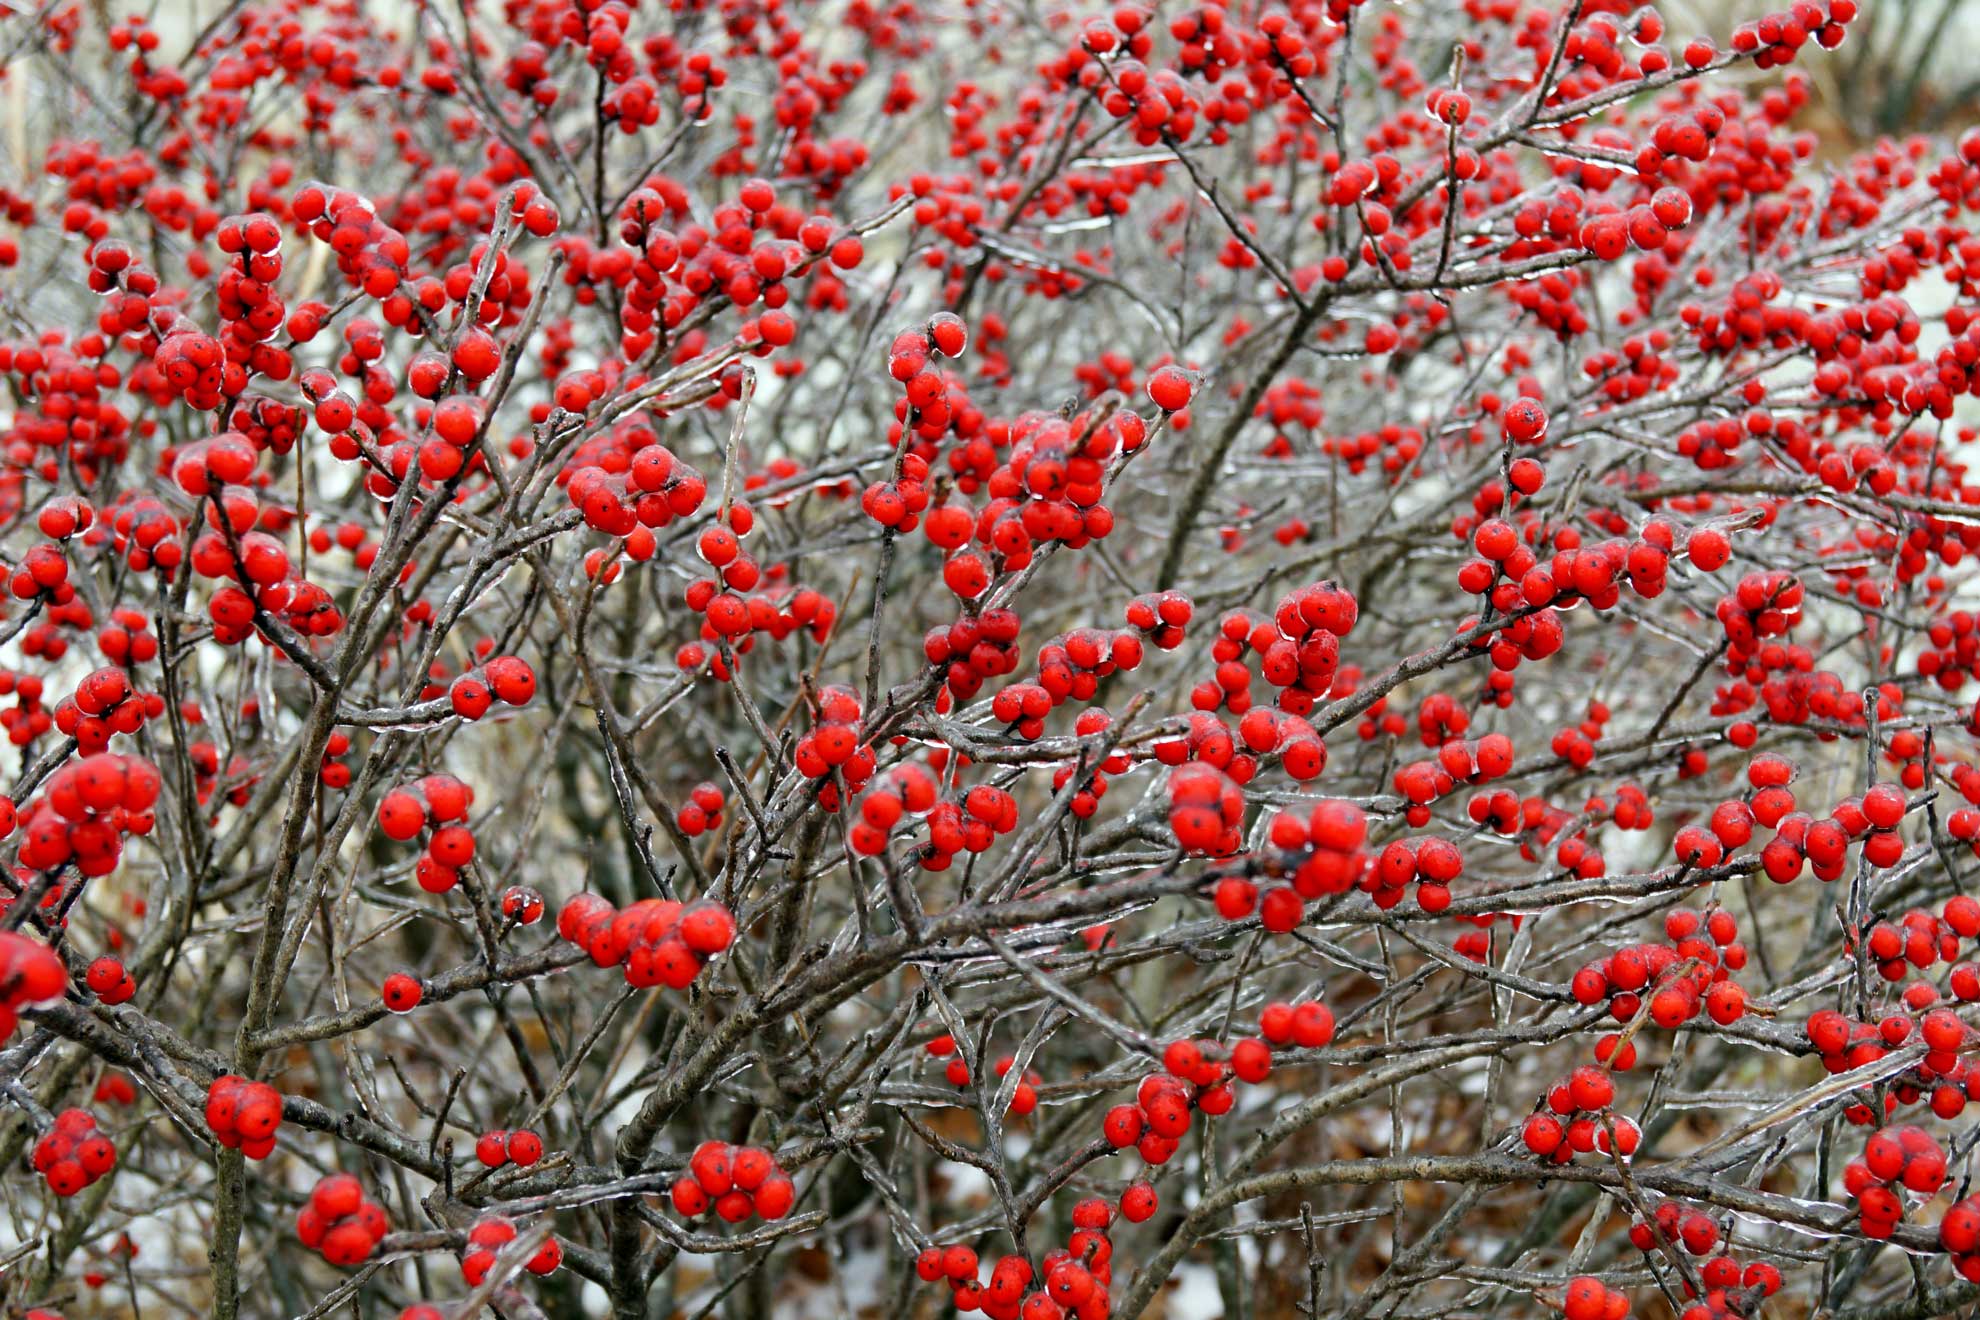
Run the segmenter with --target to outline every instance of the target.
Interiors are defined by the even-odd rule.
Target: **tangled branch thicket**
[[[1660,1316],[1920,1320],[1980,1303],[1980,1198],[1970,1199],[1980,777],[1970,393],[1980,393],[1980,134],[1842,148],[1804,130],[1805,75],[1848,37],[1855,0],[1802,0],[1717,42],[1604,0],[1121,4],[236,0],[187,24],[125,6],[23,0],[0,9],[0,337],[6,868],[0,920],[0,1304],[9,1316],[886,1317]]]

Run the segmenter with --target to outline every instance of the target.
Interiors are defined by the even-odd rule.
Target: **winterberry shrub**
[[[1980,700],[1980,480],[1969,481],[1980,351],[1980,138],[1822,142],[1810,97],[1859,22],[1858,0],[1801,0],[1712,38],[1690,13],[1606,0],[1117,4],[251,0],[196,7],[50,0],[0,12],[0,579],[0,1035],[0,1304],[9,1314],[279,1316],[1202,1316],[1930,1317],[1980,1303],[1980,1126]]]

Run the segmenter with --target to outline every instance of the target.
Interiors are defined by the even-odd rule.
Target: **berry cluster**
[[[772,1222],[788,1216],[796,1201],[796,1186],[769,1151],[758,1147],[709,1141],[696,1146],[681,1177],[671,1185],[670,1195],[674,1208],[684,1216],[696,1217],[711,1209],[726,1223],[741,1223],[753,1214]]]
[[[1560,1165],[1568,1162],[1574,1155],[1599,1151],[1605,1154],[1633,1155],[1641,1142],[1641,1130],[1633,1120],[1610,1112],[1616,1091],[1609,1068],[1582,1064],[1547,1093],[1546,1108],[1534,1111],[1524,1122],[1521,1137],[1527,1149]],[[1611,1041],[1615,1068],[1634,1060],[1627,1046],[1619,1048]]]
[[[946,870],[958,854],[981,854],[987,852],[998,838],[1014,831],[1020,821],[1017,801],[1007,790],[981,783],[968,789],[959,800],[938,801],[929,809],[926,819],[928,838],[919,851],[918,863],[924,870],[934,872]]]
[[[44,795],[27,805],[21,824],[23,837],[18,856],[22,866],[50,873],[72,864],[85,878],[110,874],[121,860],[125,835],[149,835],[153,825],[152,809],[162,789],[159,775],[152,763],[137,756],[103,751],[65,764],[50,777]]]
[[[515,656],[498,656],[486,661],[478,671],[464,674],[454,679],[447,689],[447,696],[454,713],[470,721],[480,719],[496,700],[515,707],[526,706],[536,692],[536,678],[534,672],[526,662]]]
[[[1238,829],[1244,817],[1244,797],[1238,785],[1227,775],[1207,763],[1194,761],[1178,766],[1168,777],[1169,814],[1167,819],[1178,845],[1188,851],[1225,856],[1237,851],[1242,840]]]
[[[475,1156],[480,1163],[491,1170],[509,1164],[526,1167],[536,1164],[543,1156],[543,1141],[537,1133],[524,1129],[511,1130],[491,1130],[480,1135],[475,1142]]]
[[[676,822],[683,834],[691,838],[699,836],[711,830],[719,830],[723,822],[722,812],[726,804],[726,796],[717,784],[705,781],[691,789],[688,800],[677,811]]]
[[[656,549],[653,531],[697,513],[707,495],[706,483],[700,473],[654,439],[651,431],[624,425],[575,453],[559,476],[571,504],[593,530],[625,539],[627,554],[635,560],[650,558]],[[581,401],[560,393],[560,406]]]
[[[125,670],[112,667],[96,671],[79,683],[72,698],[57,705],[53,714],[54,728],[76,739],[80,751],[89,756],[106,751],[114,734],[135,734],[148,719],[162,715],[164,707],[162,696],[135,693]]]
[[[282,1094],[269,1084],[229,1074],[216,1078],[209,1087],[205,1107],[205,1122],[217,1141],[227,1149],[238,1149],[247,1159],[264,1160],[274,1151],[277,1131],[284,1119],[284,1102]]]
[[[471,1287],[479,1286],[487,1276],[499,1251],[518,1236],[517,1227],[511,1219],[501,1215],[486,1215],[477,1220],[467,1234],[466,1249],[460,1260],[463,1280]],[[563,1249],[554,1237],[549,1237],[524,1261],[523,1268],[540,1278],[555,1273],[563,1261]]]
[[[1937,1193],[1947,1178],[1947,1157],[1932,1135],[1913,1125],[1902,1125],[1877,1131],[1867,1139],[1862,1159],[1849,1162],[1843,1173],[1843,1189],[1856,1199],[1862,1232],[1871,1239],[1890,1238],[1904,1214],[1903,1201],[1893,1185],[1926,1198]]]
[[[877,855],[887,847],[892,830],[907,816],[928,816],[938,804],[938,785],[936,777],[920,764],[908,762],[897,766],[880,777],[859,800],[859,818],[848,827],[848,841],[856,853],[869,856]]]
[[[626,984],[641,987],[664,986],[679,990],[693,983],[710,959],[726,951],[734,941],[737,926],[731,912],[709,899],[684,906],[675,900],[643,899],[622,910],[599,896],[586,893],[575,896],[558,912],[558,936],[584,950],[598,967],[623,966]]]
[[[85,982],[91,991],[105,1004],[113,1006],[130,1001],[137,993],[137,985],[122,962],[115,957],[106,955],[92,961],[85,974]]]
[[[389,1230],[389,1220],[383,1208],[368,1197],[358,1179],[348,1174],[334,1174],[321,1179],[310,1193],[307,1203],[296,1216],[296,1234],[303,1246],[318,1251],[331,1265],[354,1266],[370,1258]]]
[[[1648,1022],[1667,1030],[1677,1030],[1705,1011],[1719,1025],[1730,1025],[1746,1013],[1745,991],[1729,976],[1747,966],[1747,953],[1731,912],[1719,907],[1704,916],[1682,908],[1666,915],[1665,943],[1628,945],[1617,949],[1605,959],[1577,970],[1569,985],[1576,1001],[1591,1005],[1607,1001],[1608,1014],[1618,1023],[1630,1024],[1647,1011]]]
[[[839,781],[843,781],[848,792],[857,793],[873,773],[876,759],[872,748],[861,741],[861,708],[859,699],[849,687],[833,686],[819,690],[816,700],[814,722],[811,730],[797,741],[793,754],[797,769],[810,780],[833,780],[819,786],[819,800],[828,811],[839,809]]]
[[[1068,1243],[1045,1254],[1042,1261],[1042,1289],[1034,1287],[1040,1280],[1027,1256],[1001,1255],[992,1266],[987,1283],[981,1276],[982,1263],[975,1249],[962,1245],[926,1247],[915,1257],[914,1272],[923,1282],[947,1284],[956,1309],[964,1314],[978,1312],[997,1320],[1103,1320],[1113,1313],[1108,1289],[1113,1281],[1112,1263],[1113,1245],[1108,1233],[1114,1222],[1115,1206],[1103,1198],[1086,1198],[1073,1207]],[[1147,1184],[1135,1184],[1122,1198],[1120,1213],[1134,1223],[1148,1218],[1156,1207]]]
[[[392,790],[381,798],[377,811],[378,826],[388,839],[405,842],[430,829],[426,853],[418,861],[415,873],[420,887],[430,893],[444,893],[458,885],[460,870],[472,862],[475,854],[475,837],[466,823],[474,798],[474,789],[450,775],[436,774],[423,777],[409,787]]]
[[[1193,1110],[1213,1117],[1230,1113],[1236,1097],[1229,1080],[1235,1073],[1240,1051],[1215,1045],[1206,1050],[1202,1042],[1184,1040],[1171,1043],[1163,1052],[1164,1071],[1146,1075],[1138,1085],[1134,1103],[1112,1106],[1103,1117],[1102,1130],[1107,1143],[1117,1149],[1132,1146],[1147,1165],[1160,1166],[1173,1157],[1191,1126]],[[1258,1072],[1257,1049],[1243,1049],[1246,1071]]]
[[[57,1115],[53,1127],[34,1145],[33,1168],[43,1175],[50,1190],[60,1197],[72,1197],[108,1173],[116,1164],[116,1150],[110,1139],[99,1130],[94,1116],[84,1109],[68,1109]]]
[[[517,926],[531,926],[541,920],[545,910],[545,905],[542,895],[536,890],[527,886],[513,885],[504,890],[498,897],[498,909],[504,920]]]

